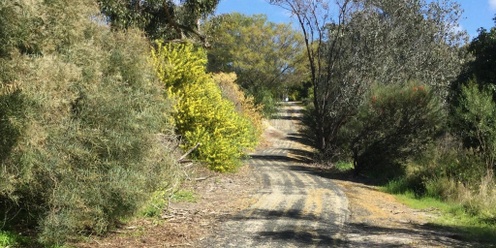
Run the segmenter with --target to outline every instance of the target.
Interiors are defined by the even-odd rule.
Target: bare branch
[[[202,144],[198,143],[196,145],[189,150],[178,159],[178,162],[182,162],[185,158],[195,150]]]

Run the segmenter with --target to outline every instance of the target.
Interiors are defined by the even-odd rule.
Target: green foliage
[[[157,136],[162,132],[172,132],[171,125],[163,119],[170,111],[164,98],[160,83],[149,61],[149,45],[141,32],[129,29],[126,33],[112,32],[98,22],[98,12],[95,2],[88,0],[78,1],[52,0],[48,1],[0,1],[0,12],[9,13],[9,18],[0,17],[0,28],[2,32],[19,34],[9,37],[7,43],[1,44],[0,65],[0,160],[0,219],[7,220],[6,227],[11,228],[17,223],[26,223],[39,231],[39,240],[44,244],[60,244],[81,234],[102,234],[112,228],[119,219],[134,214],[158,187],[169,189],[176,179],[175,164],[170,151]],[[32,38],[27,45],[23,39],[27,37]],[[36,30],[31,30],[29,26],[34,23]]]
[[[198,39],[206,43],[205,36],[199,33],[198,26],[198,21],[203,18],[213,13],[220,0],[185,0],[181,1],[163,0],[146,0],[142,1],[126,0],[98,0],[101,11],[108,19],[112,27],[119,29],[126,29],[134,27],[142,29],[151,39],[163,39],[168,40],[190,38]]]
[[[179,190],[172,195],[171,199],[176,202],[196,202],[196,198],[197,198],[193,192],[192,191],[184,190]]]
[[[157,73],[165,85],[168,96],[173,97],[176,101],[173,117],[177,131],[184,139],[183,149],[189,149],[201,144],[198,148],[193,151],[192,155],[199,160],[208,163],[211,169],[218,171],[232,171],[240,164],[240,159],[246,150],[255,147],[257,138],[257,130],[246,117],[238,114],[233,103],[226,99],[222,98],[221,90],[210,75],[205,72],[206,58],[204,51],[194,47],[190,44],[159,44],[157,49],[153,51],[152,57]]]
[[[20,238],[20,237],[12,233],[0,230],[0,247],[18,247],[19,245],[18,241]]]
[[[1,4],[0,9],[0,55],[2,58],[8,56],[12,53],[14,48],[18,48],[23,52],[32,51],[37,50],[36,37],[40,32],[36,32],[37,26],[33,17],[29,15],[29,11],[16,5],[16,1],[10,1]]]
[[[461,96],[462,86],[476,83],[482,88],[496,89],[496,26],[490,29],[489,31],[483,28],[479,29],[479,35],[471,41],[469,45],[465,47],[468,53],[474,57],[464,64],[464,69],[457,78],[458,79],[451,84],[451,98],[452,104],[457,105],[458,98]],[[496,93],[493,91],[493,100],[496,100]],[[496,24],[496,16],[494,19]]]
[[[475,150],[471,149],[465,149],[458,138],[447,135],[437,140],[426,151],[416,158],[408,163],[408,167],[410,167],[410,175],[419,179],[425,185],[433,181],[449,179],[467,185],[476,185],[480,183],[480,179],[486,172],[483,159],[479,156]],[[429,194],[433,196],[443,199],[450,199],[450,193],[446,194]],[[438,190],[436,192],[443,192]]]
[[[396,178],[398,179],[393,179],[386,183],[384,187],[383,185],[383,190],[386,192],[393,194],[400,194],[408,192],[410,191],[409,185],[406,179],[404,178]]]
[[[335,168],[340,172],[345,172],[350,171],[354,169],[354,166],[352,162],[343,161],[339,161],[335,163]]]
[[[167,193],[163,190],[156,190],[151,196],[148,200],[139,211],[140,215],[147,217],[153,218],[154,217],[159,217],[162,213],[163,210],[166,209],[167,205]]]
[[[490,247],[496,240],[496,224],[494,221],[494,205],[485,209],[485,211],[492,211],[493,215],[491,217],[482,212],[475,211],[469,206],[465,204],[460,204],[460,202],[452,199],[448,201],[444,201],[437,197],[432,197],[415,194],[409,190],[408,186],[404,186],[404,180],[393,181],[383,188],[384,191],[395,194],[400,201],[410,207],[417,209],[435,209],[440,213],[440,217],[434,220],[432,224],[444,228],[450,228],[451,230],[461,234],[465,240],[483,242],[478,244],[484,246],[486,245]],[[460,188],[456,182],[444,180],[440,180],[440,184],[457,185],[456,187]],[[477,202],[488,202],[488,200],[480,198],[477,199],[471,198]],[[494,204],[494,196],[488,198],[493,200],[492,204]],[[458,192],[459,195],[468,193],[466,192]]]
[[[383,175],[390,173],[394,175],[395,171],[401,172],[401,168],[396,164],[402,162],[425,149],[427,144],[431,142],[440,129],[444,119],[440,102],[430,90],[425,86],[417,84],[411,84],[402,87],[398,86],[379,86],[373,89],[366,104],[361,107],[358,114],[341,132],[343,144],[352,154],[355,164],[355,170],[359,172],[364,170],[375,171],[380,168]]]
[[[494,208],[496,201],[496,189],[494,176],[486,171],[483,160],[475,150],[465,148],[454,137],[446,136],[437,141],[428,151],[417,158],[407,163],[407,174],[395,180],[390,181],[385,187],[387,192],[404,195],[406,201],[416,206],[429,207],[439,207],[446,215],[438,222],[459,228],[473,238],[485,240],[494,238],[494,235],[486,235],[496,228],[495,222],[496,212]]]
[[[275,103],[281,100],[291,86],[300,84],[309,78],[303,56],[303,40],[300,34],[293,29],[290,24],[278,24],[267,21],[267,17],[263,15],[246,16],[238,13],[219,15],[210,19],[205,25],[205,29],[211,38],[211,47],[208,51],[208,70],[212,72],[235,72],[238,77],[237,83],[249,94],[253,95],[257,104],[263,105],[264,114],[268,116],[275,111]]]
[[[453,201],[459,202],[467,212],[478,218],[488,220],[496,218],[496,213],[493,206],[496,202],[495,194],[496,190],[494,182],[495,180],[493,172],[495,167],[496,145],[496,134],[495,130],[496,106],[493,100],[493,92],[489,90],[481,90],[476,82],[472,82],[461,87],[460,97],[451,119],[451,130],[463,144],[451,146],[447,149],[442,146],[438,145],[434,152],[424,158],[421,162],[423,166],[423,179],[427,195]],[[451,142],[444,142],[444,144],[454,144]]]
[[[269,2],[291,11],[304,36],[313,90],[313,106],[315,142],[316,148],[327,157],[333,157],[340,152],[336,144],[340,130],[357,112],[371,86],[376,82],[384,84],[402,84],[406,81],[417,80],[429,85],[439,96],[444,97],[449,82],[457,76],[464,58],[458,48],[463,42],[466,34],[456,29],[461,13],[459,6],[455,1],[431,1],[419,0],[395,1],[383,0],[369,1],[365,0],[338,2],[302,0],[271,0]]]
[[[447,148],[440,144],[419,162],[421,168],[417,174],[422,174],[426,194],[445,200],[455,201],[461,204],[463,211],[470,215],[471,222],[478,226],[482,225],[481,230],[489,229],[494,230],[494,221],[496,214],[494,210],[496,188],[494,183],[495,179],[494,175],[496,152],[496,133],[495,126],[496,110],[494,84],[495,77],[494,70],[495,27],[488,31],[484,29],[479,30],[479,36],[472,41],[465,49],[475,58],[467,62],[464,69],[457,80],[452,83],[449,101],[451,109],[450,116],[450,131],[456,140],[461,141]],[[443,144],[453,144],[454,142],[443,142]]]
[[[489,170],[495,170],[496,154],[496,104],[493,100],[493,90],[480,90],[478,86],[474,83],[465,86],[462,86],[461,96],[460,97],[458,106],[455,111],[453,118],[452,127],[455,132],[464,140],[466,145],[473,148],[479,152],[481,156],[485,161],[486,167]]]
[[[258,87],[255,87],[248,90],[246,90],[247,94],[255,96],[254,97],[254,99],[257,104],[257,105],[261,107],[261,111],[265,117],[269,117],[276,113],[278,109],[277,110],[277,105],[278,99],[282,99],[276,95],[274,95],[273,91],[266,87],[262,86]]]

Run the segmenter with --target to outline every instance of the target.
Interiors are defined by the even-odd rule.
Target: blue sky
[[[480,26],[489,29],[494,26],[494,21],[492,20],[496,13],[496,0],[458,0],[458,2],[464,10],[462,20],[460,21],[461,27],[467,31],[471,38],[477,37],[477,30]],[[271,22],[291,22],[290,15],[286,11],[281,8],[268,4],[266,0],[221,0],[216,12],[218,14],[234,12],[240,12],[248,15],[257,14],[266,14]]]

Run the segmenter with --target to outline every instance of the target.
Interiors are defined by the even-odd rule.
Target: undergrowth
[[[487,211],[493,212],[493,206],[486,206],[486,208],[475,208],[463,201],[444,200],[440,197],[432,194],[421,194],[412,189],[411,181],[404,178],[391,181],[382,188],[383,191],[390,193],[395,194],[398,200],[412,208],[438,212],[440,215],[430,224],[440,228],[449,229],[462,234],[464,240],[481,242],[491,244],[496,244],[496,219],[491,214],[487,215]],[[484,202],[491,201],[495,196],[486,196],[483,198],[480,196],[470,196],[470,201],[474,203],[480,204]]]
[[[175,202],[191,202],[193,203],[197,201],[197,197],[194,192],[187,190],[178,190],[178,191],[174,193],[171,197],[171,199]]]

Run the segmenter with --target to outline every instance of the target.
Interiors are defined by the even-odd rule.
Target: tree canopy
[[[166,40],[185,39],[190,39],[199,40],[206,44],[205,36],[199,31],[199,22],[201,18],[204,18],[213,13],[220,0],[182,0],[178,1],[170,0],[98,0],[102,12],[114,28],[122,29],[126,29],[130,27],[137,27],[144,30],[151,39],[162,39]]]
[[[471,41],[466,47],[467,51],[472,57],[464,66],[464,70],[452,85],[453,102],[456,102],[457,97],[461,91],[462,85],[466,85],[469,81],[474,80],[482,88],[486,87],[496,89],[496,17],[492,19],[495,21],[495,26],[488,30],[480,27],[478,36]],[[496,93],[494,98],[496,102]]]
[[[257,102],[262,102],[265,96],[260,93],[267,93],[274,97],[279,97],[289,87],[305,80],[306,73],[305,62],[302,51],[303,45],[303,39],[299,32],[293,30],[290,24],[277,24],[268,21],[265,15],[248,16],[237,13],[219,15],[210,19],[205,26],[212,46],[208,53],[208,70],[214,72],[235,72],[238,76],[238,84],[256,97]]]
[[[420,80],[431,86],[440,96],[446,94],[449,83],[458,73],[462,59],[457,47],[464,42],[465,34],[456,30],[461,12],[458,5],[452,1],[432,2],[413,0],[404,1],[362,0],[313,1],[309,0],[270,0],[270,2],[291,11],[299,23],[306,42],[308,60],[310,67],[313,90],[313,115],[315,120],[313,125],[318,147],[322,152],[333,153],[336,138],[339,130],[357,111],[358,106],[363,103],[363,97],[373,83],[386,84],[402,84],[412,80]]]

